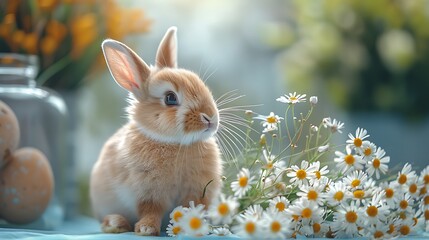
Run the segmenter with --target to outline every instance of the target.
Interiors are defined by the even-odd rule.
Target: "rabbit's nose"
[[[215,117],[211,117],[204,113],[202,113],[200,115],[201,117],[201,121],[206,125],[207,129],[207,130],[212,129],[216,129],[217,127],[217,123]]]

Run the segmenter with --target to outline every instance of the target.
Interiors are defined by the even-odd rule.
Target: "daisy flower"
[[[362,149],[361,154],[366,163],[368,161],[373,159],[377,148],[375,144],[368,141],[363,141],[361,149]]]
[[[396,206],[395,207],[396,202],[398,202],[400,197],[403,192],[396,186],[398,185],[396,181],[389,182],[391,183],[384,182],[380,184],[380,188],[383,192],[384,194],[382,195],[384,202],[385,200],[390,209],[394,209]]]
[[[232,196],[230,196],[226,198],[224,194],[220,194],[220,197],[214,200],[210,207],[208,211],[208,213],[212,220],[213,224],[221,224],[219,223],[229,224],[232,222],[232,218],[233,216],[236,212],[238,208],[239,204],[236,198]]]
[[[230,230],[228,228],[224,227],[217,227],[212,229],[212,234],[213,234],[217,236],[228,236],[232,234]]]
[[[414,201],[411,196],[408,192],[401,194],[400,198],[399,198],[397,203],[398,209],[399,211],[408,212],[413,212],[412,207],[414,203]]]
[[[234,196],[236,196],[240,198],[244,196],[249,189],[251,188],[251,184],[255,183],[254,182],[254,176],[250,177],[250,173],[248,169],[243,167],[237,176],[237,180],[232,182],[231,184],[231,188],[234,192]]]
[[[282,172],[283,171],[286,164],[284,161],[280,160],[277,160],[276,162],[276,157],[277,156],[269,154],[264,148],[263,153],[263,159],[265,162],[263,169],[270,170],[274,170],[276,174]],[[280,172],[279,171],[280,169]]]
[[[366,204],[367,201],[370,196],[371,198],[374,189],[370,188],[369,188],[364,187],[360,189],[356,189],[352,190],[352,195],[351,199],[355,201],[359,204],[359,203]]]
[[[167,227],[166,230],[167,235],[171,237],[173,237],[177,236],[182,233],[182,229],[177,223],[170,221],[170,222]]]
[[[263,237],[262,234],[263,233],[261,223],[260,225],[260,220],[258,220],[252,217],[246,217],[245,215],[241,214],[235,218],[237,222],[237,224],[232,227],[232,232],[241,237],[250,238],[254,238],[254,239]]]
[[[327,151],[329,147],[329,144],[324,145],[320,146],[317,148],[317,150],[320,154],[321,153]]]
[[[344,184],[348,187],[352,189],[362,188],[363,184],[364,183],[366,182],[368,178],[367,174],[360,170],[356,170],[356,171],[351,172],[345,177],[343,179]]]
[[[245,210],[241,215],[247,218],[251,218],[253,219],[260,220],[262,216],[263,212],[263,208],[260,205],[256,204],[254,205],[252,205],[245,209]]]
[[[401,221],[398,227],[398,232],[402,235],[404,236],[409,235],[414,232],[413,225],[414,227],[414,222],[411,218],[411,220],[403,221]]]
[[[354,169],[358,170],[362,170],[365,163],[365,161],[359,156],[351,153],[351,149],[350,148],[346,148],[346,155],[342,152],[338,151],[335,152],[335,155],[338,157],[333,160],[337,163],[337,166],[343,174],[350,170],[354,170]]]
[[[283,212],[287,209],[290,204],[289,200],[286,197],[282,196],[278,196],[274,198],[269,200],[269,209],[271,209],[275,210],[279,212]]]
[[[178,224],[181,228],[183,230],[183,234],[190,236],[203,236],[208,234],[209,232],[209,224],[205,221],[204,216],[205,214],[204,209],[204,205],[198,204],[200,205],[195,206],[193,201],[191,201],[189,210],[185,212],[185,214],[180,219],[178,223]]]
[[[293,184],[298,186],[307,185],[308,185],[309,181],[310,180],[315,178],[316,176],[315,174],[316,166],[312,165],[309,166],[309,163],[305,160],[304,159],[301,163],[301,168],[296,165],[291,166],[292,171],[288,173],[287,172],[287,176],[291,178],[290,181]]]
[[[348,145],[350,147],[360,153],[362,153],[362,147],[365,138],[369,137],[368,133],[367,135],[367,130],[366,130],[362,128],[357,128],[355,136],[354,136],[350,133],[348,134],[349,138],[346,142]]]
[[[329,229],[327,223],[322,221],[311,221],[307,223],[306,223],[301,226],[300,233],[308,237],[316,237],[318,238],[327,237],[325,236]]]
[[[302,198],[309,200],[307,201],[312,201],[316,203],[321,206],[322,205],[323,205],[324,200],[322,196],[322,192],[324,189],[324,187],[325,186],[316,184],[312,186],[302,185],[300,188],[301,191],[297,193],[298,196]]]
[[[429,186],[429,166],[425,167],[427,168],[424,168],[420,174],[420,178],[419,176],[421,183],[422,181],[424,185]]]
[[[276,239],[283,238],[288,234],[292,232],[288,223],[289,223],[288,218],[283,214],[276,210],[271,211],[273,210],[268,209],[263,215],[261,221],[261,225],[264,229],[265,235],[264,233],[264,238],[272,239]]]
[[[324,197],[328,204],[328,205],[332,206],[336,206],[340,204],[345,202],[352,197],[351,193],[348,191],[346,185],[342,182],[334,182],[336,183],[330,185],[327,193],[324,193]]]
[[[357,236],[359,228],[363,226],[364,220],[362,210],[357,202],[351,201],[350,205],[348,204],[342,204],[337,208],[337,212],[334,213],[334,221],[331,226],[332,230],[336,232],[336,236],[338,234],[344,233],[349,236]]]
[[[315,182],[320,181],[321,181],[322,178],[326,178],[326,176],[325,175],[329,173],[328,166],[325,166],[320,169],[320,162],[318,161],[311,163],[310,166],[314,166],[315,168],[315,169],[314,173],[316,178],[312,179],[310,179],[310,183],[312,186]]]
[[[325,128],[329,128],[332,133],[336,133],[337,132],[342,133],[342,129],[344,128],[344,123],[341,122],[336,120],[336,119],[331,120],[331,119],[329,116],[328,118],[324,118],[322,121],[323,125]]]
[[[420,191],[418,190],[422,189],[423,186],[424,188],[424,184],[418,180],[420,180],[421,179],[417,178],[416,179],[408,184],[408,189],[405,191],[407,192],[415,199],[419,197],[420,193]]]
[[[402,169],[398,174],[397,181],[400,185],[402,187],[405,189],[409,188],[407,187],[407,183],[408,184],[415,181],[417,177],[414,170],[413,172],[410,164],[408,163],[406,163]]]
[[[292,205],[287,209],[286,208],[286,213],[289,217],[294,219],[296,221],[302,220],[306,222],[307,222],[311,220],[317,221],[321,221],[324,214],[324,213],[323,209],[318,206],[314,201],[310,201],[304,198],[299,198],[298,200],[294,201]]]
[[[374,194],[374,195],[365,208],[365,217],[366,215],[365,221],[367,225],[371,225],[378,224],[385,221],[389,212],[389,208],[382,199],[382,194],[380,193],[376,193],[378,194]]]
[[[306,94],[296,94],[296,92],[292,93],[294,94],[290,93],[288,95],[280,96],[280,97],[276,99],[276,101],[289,104],[294,104],[302,102],[306,102]]]
[[[388,171],[388,165],[386,165],[390,162],[390,158],[389,156],[385,156],[385,152],[382,148],[378,147],[374,154],[374,158],[367,162],[367,172],[370,177],[374,175],[374,172],[377,179],[381,178],[380,177],[380,172],[384,174]]]
[[[170,218],[172,223],[178,223],[179,221],[189,209],[182,206],[179,206],[174,209],[173,210],[170,214]]]
[[[280,122],[282,122],[279,120],[283,119],[283,118],[276,115],[272,112],[268,116],[260,115],[256,117],[253,118],[256,119],[262,120],[262,125],[265,129],[269,129],[267,131],[277,130],[277,127]]]
[[[387,232],[389,229],[388,225],[383,224],[379,223],[381,224],[374,224],[366,226],[366,234],[363,236],[371,239],[391,239],[392,237]]]

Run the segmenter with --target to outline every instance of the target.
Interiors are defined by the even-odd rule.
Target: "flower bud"
[[[265,134],[262,134],[260,138],[260,141],[259,142],[261,146],[265,146],[266,144],[266,138]]]
[[[309,102],[310,100],[311,105],[314,106],[318,103],[318,97],[316,96],[311,96]]]

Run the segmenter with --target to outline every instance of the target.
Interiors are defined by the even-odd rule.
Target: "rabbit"
[[[114,233],[133,231],[139,235],[159,235],[161,222],[164,214],[173,207],[179,205],[188,206],[190,201],[208,206],[211,200],[217,197],[221,189],[222,163],[220,151],[215,138],[219,125],[219,112],[211,92],[201,79],[193,72],[177,67],[177,27],[170,27],[158,47],[156,55],[156,64],[150,67],[132,50],[123,43],[109,39],[103,41],[102,48],[109,71],[118,85],[130,92],[130,103],[127,109],[129,121],[112,136],[105,143],[92,170],[90,180],[90,198],[95,217],[100,221],[103,232]]]

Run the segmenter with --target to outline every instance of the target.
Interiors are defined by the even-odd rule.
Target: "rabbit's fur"
[[[172,27],[167,32],[159,46],[155,66],[149,67],[138,55],[125,45],[113,40],[105,40],[102,45],[106,61],[112,76],[119,85],[130,92],[130,105],[127,110],[129,117],[129,122],[117,131],[105,144],[93,169],[90,184],[90,193],[92,205],[95,215],[102,223],[102,229],[106,232],[118,232],[131,231],[133,224],[135,233],[143,235],[159,235],[161,220],[166,211],[177,205],[186,205],[191,201],[209,206],[210,202],[220,191],[221,185],[222,165],[218,146],[214,137],[219,125],[219,113],[210,91],[197,75],[187,70],[177,68],[176,51],[176,28]],[[204,198],[203,192],[207,184]]]

